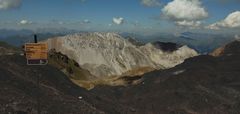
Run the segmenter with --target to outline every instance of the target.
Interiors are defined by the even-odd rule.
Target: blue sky
[[[237,11],[240,11],[240,4],[239,0],[184,0],[183,4],[180,0],[83,0],[12,0],[0,0],[0,28],[25,29],[50,28],[64,28],[88,31],[112,31],[148,33],[161,32],[167,32],[171,30],[177,31],[182,30],[200,30],[204,31],[212,25],[211,30],[223,30],[228,29],[229,31],[234,30],[240,30],[240,25],[238,26],[240,16]],[[237,26],[230,25],[224,23],[229,23],[233,22],[224,21],[229,14],[236,12],[235,17],[238,16],[237,20],[233,20]],[[194,9],[198,8],[199,10],[203,9],[203,11],[195,13],[187,12],[184,5],[189,3],[191,7],[189,11],[195,11]],[[188,16],[193,14],[200,14],[193,17]],[[179,10],[175,10],[176,5],[182,5],[178,6]],[[176,15],[178,14],[184,14],[182,15]]]

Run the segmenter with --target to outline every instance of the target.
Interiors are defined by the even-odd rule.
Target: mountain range
[[[94,33],[85,33],[75,34],[59,37],[48,39],[47,41],[49,49],[62,54],[73,60],[78,64],[80,68],[87,70],[94,78],[86,81],[89,81],[110,80],[108,79],[116,80],[121,77],[128,76],[134,76],[143,74],[154,70],[165,69],[171,68],[181,63],[186,59],[192,57],[199,55],[195,50],[191,49],[185,45],[179,45],[172,43],[166,43],[158,42],[148,43],[144,45],[134,45],[137,43],[133,43],[119,35],[115,33],[102,33],[96,32]],[[116,83],[112,84],[112,80],[110,85],[119,85],[119,79]],[[74,81],[80,84],[82,83],[77,80]],[[77,76],[72,75],[73,78]]]
[[[124,38],[129,39],[136,39],[137,41],[141,41],[141,43],[146,43],[158,41],[165,42],[172,42],[177,44],[186,45],[195,50],[199,53],[204,54],[211,52],[215,49],[221,46],[226,44],[228,42],[234,41],[237,35],[228,34],[224,34],[218,33],[220,34],[206,33],[191,32],[185,31],[187,32],[177,33],[179,34],[173,33],[162,33],[150,35],[144,35],[140,34],[123,32],[117,33],[118,34]],[[20,46],[25,43],[33,41],[32,40],[33,34],[37,34],[39,36],[39,40],[44,40],[58,36],[64,36],[70,34],[79,33],[86,33],[86,31],[81,31],[73,30],[65,28],[57,28],[59,29],[51,28],[41,28],[34,30],[22,29],[18,30],[10,29],[0,29],[0,41],[3,41],[15,46]]]
[[[156,41],[167,42],[172,42],[174,43],[187,45],[191,48],[196,50],[198,53],[205,54],[209,53],[213,51],[217,48],[223,45],[226,45],[226,43],[230,42],[235,40],[235,35],[229,34],[223,34],[219,33],[219,34],[210,33],[184,32],[183,33],[173,34],[163,34],[163,33],[145,37],[139,37],[141,41],[146,42],[152,42]]]
[[[33,41],[33,35],[36,34],[38,35],[38,40],[45,40],[52,37],[58,36],[62,36],[68,34],[79,32],[81,31],[79,31],[71,30],[63,28],[56,29],[52,28],[40,28],[36,30],[35,31],[26,29],[14,30],[16,29],[0,29],[0,41],[2,41],[17,47],[21,46],[25,43],[28,43]]]

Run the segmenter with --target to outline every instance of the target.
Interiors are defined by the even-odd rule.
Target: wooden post
[[[34,43],[37,43],[38,42],[37,37],[36,33],[35,35],[34,33]]]
[[[40,74],[35,73],[37,74],[37,86],[38,90],[37,101],[37,113],[40,114],[41,114],[40,109]],[[35,33],[34,36],[34,43],[38,43],[37,35]]]

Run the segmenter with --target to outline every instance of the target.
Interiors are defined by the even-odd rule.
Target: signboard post
[[[34,35],[34,43],[26,43],[24,47],[25,52],[27,61],[27,65],[47,65],[48,61],[48,47],[47,43],[38,43],[37,40],[37,35]],[[41,113],[40,106],[40,93],[38,93],[37,100],[37,113],[39,114]],[[39,92],[40,92],[40,80],[41,74],[37,74],[37,70],[34,70],[35,73],[36,71],[37,79],[37,84]]]
[[[25,46],[25,51],[27,60],[27,64],[30,65],[46,65],[48,62],[48,45],[45,43],[26,43]]]

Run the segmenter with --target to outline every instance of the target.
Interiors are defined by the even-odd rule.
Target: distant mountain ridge
[[[33,42],[33,36],[35,33],[38,37],[38,39],[39,41],[48,39],[49,38],[57,36],[62,36],[68,34],[79,32],[80,31],[71,30],[64,28],[55,29],[53,28],[39,28],[39,29],[32,31],[34,30],[22,29],[17,30],[13,29],[0,29],[0,41],[6,42],[14,46],[20,46],[24,44],[25,43]]]
[[[9,29],[0,29],[0,39],[4,39],[9,37],[12,36],[25,36],[30,35],[34,33],[32,30],[23,29],[19,30]]]
[[[188,45],[191,48],[197,51],[198,53],[205,54],[212,52],[212,51],[221,46],[224,45],[229,42],[234,41],[235,34],[214,33],[207,33],[189,32],[181,32],[183,33],[170,34],[172,33],[167,34],[161,33],[150,36],[147,36],[143,38],[141,38],[142,41],[147,42],[159,41],[164,42],[171,42],[184,45]]]
[[[118,34],[127,39],[129,39],[129,41],[138,45],[146,44],[146,43],[158,41],[165,42],[171,42],[179,44],[186,45],[202,54],[205,54],[211,52],[215,49],[223,45],[227,42],[233,41],[235,36],[237,39],[237,35],[226,34],[222,33],[206,33],[190,32],[186,31],[188,32],[176,33],[177,34],[171,33],[161,33],[150,35],[146,35],[139,33],[118,32]],[[27,42],[33,41],[32,40],[33,34],[37,34],[39,36],[39,40],[43,40],[59,36],[64,36],[68,34],[72,34],[82,32],[80,33],[85,33],[90,31],[81,31],[64,28],[39,28],[35,30],[22,29],[18,30],[10,29],[0,29],[0,41],[3,41],[8,43],[12,45],[19,46]],[[133,38],[137,41],[142,41],[140,42],[134,42]]]

